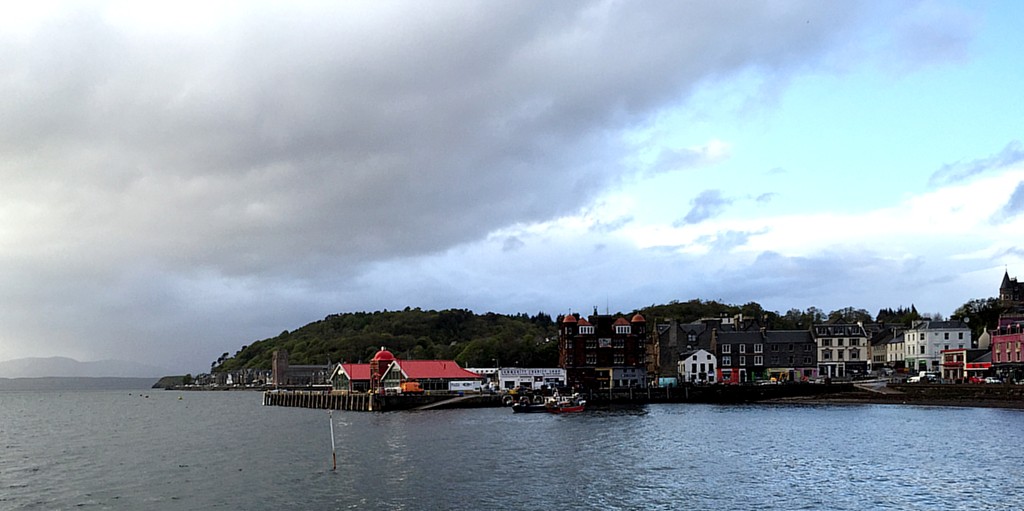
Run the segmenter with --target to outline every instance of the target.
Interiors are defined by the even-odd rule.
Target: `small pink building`
[[[1000,326],[991,332],[992,365],[997,375],[1005,380],[1024,381],[1024,318],[1014,318],[1013,322],[1000,320]]]

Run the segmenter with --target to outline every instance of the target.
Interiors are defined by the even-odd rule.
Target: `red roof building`
[[[368,364],[347,363],[338,363],[330,377],[333,389],[338,391],[363,392],[371,390],[383,393],[385,388],[397,388],[404,381],[417,381],[424,390],[450,390],[450,382],[481,382],[483,377],[460,367],[454,360],[401,360],[382,347]]]
[[[647,370],[648,338],[645,319],[638,312],[629,319],[621,316],[601,315],[596,312],[588,318],[578,317],[571,314],[559,319],[559,364],[566,372],[567,383],[570,387],[589,390],[629,387],[645,388],[647,384]]]
[[[330,377],[333,390],[356,392],[360,391],[364,392],[370,390],[371,372],[371,364],[338,363]]]
[[[417,381],[424,390],[449,390],[451,382],[482,381],[483,377],[478,374],[466,370],[461,367],[453,360],[405,360],[395,359],[382,376],[381,385],[384,389],[396,388],[404,381]]]

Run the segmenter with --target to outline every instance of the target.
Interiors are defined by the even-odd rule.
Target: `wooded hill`
[[[225,353],[211,365],[214,371],[225,371],[243,368],[270,368],[272,351],[279,349],[288,350],[290,364],[322,364],[339,362],[368,362],[382,346],[401,358],[413,360],[434,359],[454,359],[464,367],[490,367],[497,363],[530,367],[550,367],[558,364],[557,333],[554,320],[546,313],[506,315],[492,313],[476,314],[469,310],[455,309],[439,311],[406,308],[402,311],[361,312],[332,315],[291,332],[285,331],[276,337],[255,342],[230,357]]]
[[[438,311],[407,308],[401,311],[359,312],[332,315],[290,332],[285,330],[275,337],[258,341],[243,347],[232,356],[225,352],[211,364],[211,372],[251,368],[270,369],[273,350],[287,349],[291,364],[324,364],[340,362],[368,362],[382,345],[402,359],[454,359],[463,367],[492,367],[497,365],[527,367],[555,367],[558,362],[556,319],[545,313],[506,315],[493,313],[477,314],[463,308]],[[814,307],[805,310],[791,309],[784,314],[765,310],[754,301],[740,306],[696,299],[651,306],[621,314],[629,316],[639,311],[651,324],[674,319],[687,322],[709,317],[731,317],[741,314],[774,329],[803,329],[817,323],[846,323],[880,321],[893,325],[906,324],[923,317],[914,307],[880,310],[876,318],[865,310],[849,307],[826,313]],[[977,338],[985,324],[992,323],[1001,310],[995,298],[971,300],[956,310],[951,319],[969,318]]]

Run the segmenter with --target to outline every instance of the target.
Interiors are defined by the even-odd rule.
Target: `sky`
[[[1004,273],[1024,276],[1024,30],[1024,2],[724,1],[475,2],[35,2],[0,6],[0,359],[63,356],[83,361],[119,359],[197,374],[223,353],[337,313],[419,308],[508,313],[627,312],[649,305],[697,298],[735,304],[757,302],[768,310],[914,307],[947,316],[968,300],[995,296]]]

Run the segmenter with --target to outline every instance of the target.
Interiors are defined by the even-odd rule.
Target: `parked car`
[[[985,378],[985,383],[990,384],[1002,384],[1003,382],[1002,380],[996,377],[989,377]]]
[[[968,382],[974,384],[985,383],[985,378],[980,377],[976,376],[973,376],[968,379]]]

